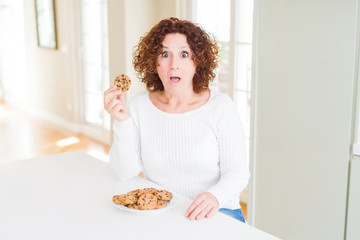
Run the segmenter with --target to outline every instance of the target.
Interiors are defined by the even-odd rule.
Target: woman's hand
[[[199,194],[187,210],[185,214],[185,217],[187,217],[191,220],[200,220],[204,218],[205,217],[209,218],[213,216],[219,209],[219,204],[215,196],[212,194],[208,192],[204,192],[204,193]]]
[[[114,85],[104,92],[104,107],[106,111],[119,121],[122,121],[127,119],[130,117],[124,98],[123,94],[121,90],[117,90],[116,86]]]

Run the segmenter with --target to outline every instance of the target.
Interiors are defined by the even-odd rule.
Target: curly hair
[[[162,43],[166,34],[173,33],[180,33],[185,35],[188,43],[192,52],[192,59],[196,66],[196,71],[193,80],[193,89],[195,93],[198,93],[209,88],[209,82],[215,78],[215,70],[218,66],[219,60],[219,49],[216,41],[205,30],[191,22],[186,20],[180,20],[176,18],[163,19],[153,27],[144,37],[140,38],[138,45],[134,47],[133,56],[133,64],[137,75],[146,86],[147,90],[152,91],[163,91],[164,87],[156,70],[156,62],[158,57],[162,50]]]

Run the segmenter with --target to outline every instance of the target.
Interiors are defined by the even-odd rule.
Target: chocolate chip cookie
[[[170,192],[166,190],[156,190],[154,193],[155,196],[160,200],[162,200],[167,201],[172,199],[173,198],[173,194]]]
[[[141,210],[150,210],[155,209],[155,208],[157,204],[158,199],[153,194],[149,193],[146,193],[142,195],[138,198],[137,204]]]
[[[157,203],[156,207],[155,208],[155,209],[159,209],[167,206],[167,202],[162,200],[158,200]]]
[[[122,205],[126,205],[133,204],[137,202],[137,198],[134,197],[134,195],[128,194],[124,194],[120,195],[114,195],[112,199],[115,204]]]
[[[117,90],[121,90],[123,92],[127,92],[125,91],[129,90],[131,84],[131,80],[130,79],[127,75],[123,74],[119,74],[118,77],[117,75],[114,81],[114,83],[117,87]]]

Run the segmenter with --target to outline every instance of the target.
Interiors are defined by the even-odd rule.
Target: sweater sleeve
[[[217,138],[219,150],[219,158],[220,178],[217,183],[208,189],[208,192],[212,193],[218,200],[220,207],[224,205],[231,200],[238,199],[242,190],[247,186],[250,175],[246,151],[246,145],[245,136],[241,120],[233,103],[230,98],[226,101],[226,105],[217,125]]]
[[[111,147],[109,156],[111,165],[117,176],[122,182],[138,175],[141,170],[140,152],[139,137],[139,132],[131,116],[128,120],[120,121],[115,120],[113,124],[113,128],[114,136],[112,147]]]

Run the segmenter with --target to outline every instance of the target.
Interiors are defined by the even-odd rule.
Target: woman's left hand
[[[200,193],[197,197],[189,207],[186,211],[185,216],[186,217],[187,217],[191,220],[200,220],[204,218],[205,217],[209,218],[213,216],[219,209],[219,204],[215,196],[209,192]]]

